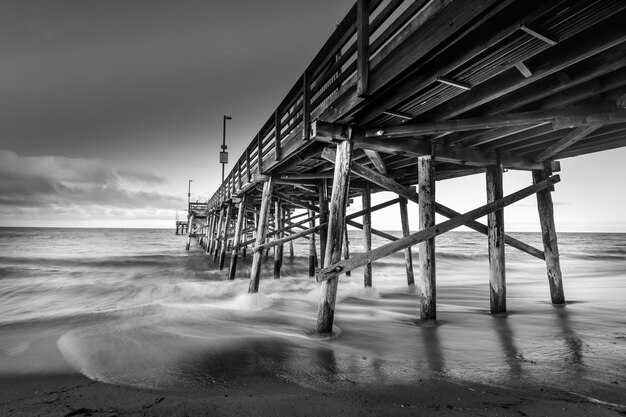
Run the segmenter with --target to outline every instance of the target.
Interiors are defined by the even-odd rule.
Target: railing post
[[[311,108],[311,95],[309,75],[308,69],[304,71],[303,78],[303,104],[303,140],[310,140]]]
[[[281,120],[280,113],[279,109],[276,109],[275,114],[275,160],[278,161],[282,158],[281,140]]]
[[[357,0],[357,94],[361,97],[369,95],[369,14],[369,0]]]

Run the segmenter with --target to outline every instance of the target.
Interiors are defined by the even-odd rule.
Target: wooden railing
[[[428,2],[413,0],[358,0],[341,22],[307,68],[235,163],[232,170],[216,192],[208,202],[210,208],[214,208],[231,197],[247,183],[251,182],[253,173],[268,173],[288,157],[295,148],[291,146],[286,150],[286,145],[309,140],[309,129],[303,129],[340,97],[340,90],[348,84],[357,84],[359,93],[366,95],[368,91],[368,76],[370,63],[380,62],[383,55],[387,55],[394,46],[394,41],[403,37],[403,31],[409,22],[416,17]]]

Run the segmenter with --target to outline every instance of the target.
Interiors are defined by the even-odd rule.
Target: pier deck
[[[504,258],[504,243],[546,260],[553,304],[564,302],[550,190],[559,179],[560,159],[626,146],[626,2],[619,0],[591,1],[559,0],[448,0],[444,1],[358,0],[250,143],[218,190],[206,203],[205,229],[207,253],[220,251],[222,268],[227,240],[232,239],[235,269],[238,250],[252,244],[247,234],[255,232],[250,292],[258,290],[259,274],[257,254],[272,246],[280,247],[295,236],[311,236],[311,258],[317,257],[313,233],[319,234],[321,268],[315,271],[321,286],[318,332],[331,331],[338,274],[365,265],[366,276],[373,260],[404,249],[407,260],[407,281],[414,283],[410,247],[419,244],[421,320],[435,319],[434,237],[463,224],[488,236],[492,313],[506,312]],[[488,195],[487,205],[463,215],[435,201],[435,181],[485,173]],[[543,251],[504,235],[503,206],[536,193],[544,240]],[[378,207],[370,207],[370,193],[389,190],[400,196],[388,204],[400,204],[405,238],[398,239],[373,229],[368,215]],[[391,243],[348,260],[343,243],[346,223],[363,229],[366,238],[373,233],[390,238]],[[502,171],[508,169],[529,171],[529,187],[506,197],[502,193]],[[420,204],[420,231],[411,235],[405,218],[407,200]],[[357,216],[345,216],[346,203],[352,198],[362,198],[364,210]],[[287,215],[302,209],[307,217],[295,225],[308,230],[284,236],[294,223]],[[439,225],[434,224],[435,211],[451,219]],[[270,215],[274,220],[274,243],[268,242]],[[281,248],[275,259],[275,275],[280,276]],[[474,221],[487,213],[488,225]],[[352,220],[362,215],[362,224]]]

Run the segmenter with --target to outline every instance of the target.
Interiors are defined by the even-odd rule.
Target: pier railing
[[[213,207],[230,198],[252,181],[253,174],[269,172],[303,146],[309,139],[309,129],[303,129],[340,97],[346,86],[356,84],[360,95],[365,96],[371,92],[368,83],[369,68],[382,61],[382,57],[387,55],[404,39],[409,22],[415,19],[428,2],[408,0],[359,0],[337,26],[331,36],[256,135],[247,147],[215,194],[208,200],[209,207]]]

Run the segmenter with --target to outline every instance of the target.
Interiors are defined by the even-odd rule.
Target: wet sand
[[[354,416],[461,416],[626,416],[626,407],[616,404],[600,404],[591,399],[544,387],[509,388],[472,384],[461,384],[439,379],[422,380],[413,385],[366,386],[353,381],[345,381],[341,387],[334,384],[326,389],[311,389],[274,379],[262,380],[227,388],[218,387],[192,391],[159,391],[120,386],[93,381],[78,374],[7,377],[0,379],[0,416],[177,416],[306,416],[329,415]]]

